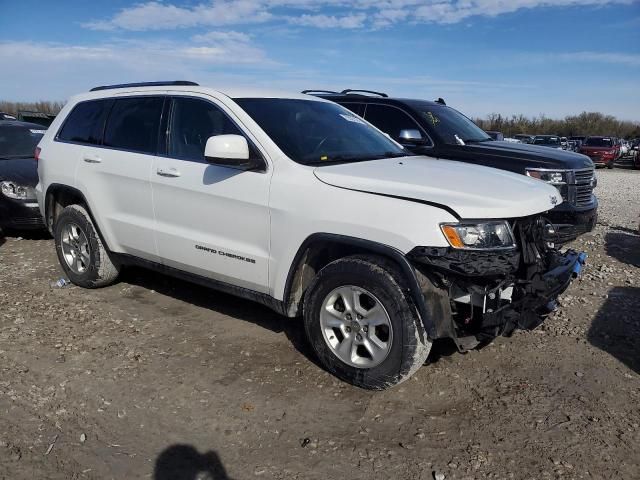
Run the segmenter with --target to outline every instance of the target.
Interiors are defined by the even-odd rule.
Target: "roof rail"
[[[161,86],[200,86],[197,83],[189,81],[178,80],[176,81],[167,81],[145,82],[132,83],[109,85],[99,86],[95,87],[90,90],[91,92],[96,91],[114,89],[123,88],[138,87]]]
[[[328,90],[316,89],[310,89],[306,90],[303,90],[301,93],[305,94],[314,93],[335,94],[338,94],[338,92]]]
[[[388,98],[388,95],[384,93],[375,91],[359,89],[346,89],[341,92],[343,94],[358,94],[359,92],[371,94],[380,96],[381,97]]]

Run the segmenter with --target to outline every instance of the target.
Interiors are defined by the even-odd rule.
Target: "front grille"
[[[591,168],[574,171],[575,181],[575,194],[573,204],[578,207],[582,207],[590,205],[592,201],[592,197],[595,171]]]

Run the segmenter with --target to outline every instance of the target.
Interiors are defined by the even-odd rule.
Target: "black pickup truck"
[[[365,90],[344,90],[340,92],[317,90],[306,90],[302,92],[312,94],[338,103],[364,118],[414,153],[437,158],[467,162],[510,171],[541,179],[556,186],[564,201],[548,213],[548,220],[555,225],[558,243],[565,243],[593,229],[596,221],[598,203],[593,191],[596,181],[594,164],[589,157],[574,152],[527,144],[512,143],[494,140],[467,117],[445,104],[444,100],[430,101],[409,99],[389,98],[386,94]]]

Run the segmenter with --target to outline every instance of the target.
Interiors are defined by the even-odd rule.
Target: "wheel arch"
[[[106,249],[109,250],[108,245],[93,214],[92,210],[84,194],[77,188],[62,184],[54,183],[48,186],[45,196],[45,215],[44,217],[46,226],[53,235],[55,221],[64,208],[70,205],[77,204],[83,205],[90,217],[96,231]]]
[[[333,261],[350,255],[369,254],[383,257],[394,263],[399,269],[406,283],[407,288],[423,325],[428,335],[433,338],[436,331],[434,320],[427,307],[420,283],[415,270],[402,252],[396,248],[374,241],[344,235],[325,233],[314,233],[305,239],[299,248],[290,267],[286,280],[283,301],[283,313],[289,317],[295,317],[301,315],[306,290],[317,273],[322,268]]]

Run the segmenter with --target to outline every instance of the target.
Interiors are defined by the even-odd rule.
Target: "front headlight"
[[[515,247],[515,243],[513,234],[509,225],[506,221],[493,221],[489,222],[468,224],[463,223],[453,224],[441,224],[441,229],[444,235],[451,246],[458,249],[463,249],[482,250],[512,248]]]
[[[526,175],[533,178],[536,178],[555,185],[563,184],[567,184],[566,171],[560,171],[537,169],[526,169]]]
[[[533,178],[539,179],[556,187],[560,194],[563,200],[567,200],[567,188],[568,180],[566,171],[558,170],[554,170],[536,169],[532,168],[530,169],[526,169],[526,175]]]
[[[12,199],[21,200],[36,200],[35,192],[33,188],[23,186],[11,181],[4,181],[0,183],[0,190],[4,196]]]

